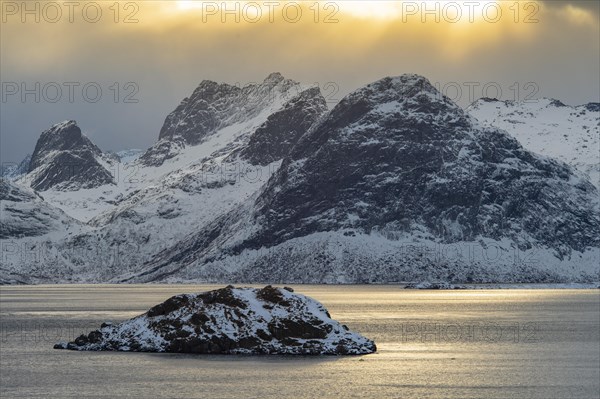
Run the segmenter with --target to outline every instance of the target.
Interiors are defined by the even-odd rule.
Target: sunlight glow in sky
[[[156,126],[162,125],[165,116],[204,79],[243,84],[260,81],[274,70],[303,83],[319,83],[323,91],[335,83],[335,93],[326,92],[337,102],[351,90],[385,76],[393,76],[408,72],[421,74],[440,84],[476,82],[482,87],[489,82],[501,84],[506,97],[517,82],[521,86],[535,81],[541,96],[557,98],[570,105],[598,101],[599,74],[600,8],[596,1],[572,0],[457,0],[453,1],[313,0],[304,1],[262,0],[233,2],[188,0],[184,1],[142,1],[132,8],[130,2],[121,1],[119,18],[115,21],[114,2],[95,2],[103,8],[103,18],[95,24],[83,19],[80,6],[73,22],[69,21],[69,11],[64,5],[61,21],[50,23],[42,18],[38,24],[29,16],[30,23],[23,23],[20,13],[3,15],[7,21],[2,23],[0,68],[4,81],[32,84],[75,82],[100,82],[105,90],[102,101],[93,104],[79,101],[50,103],[22,102],[17,94],[14,101],[4,103],[0,127],[4,141],[0,152],[3,159],[18,162],[32,149],[39,135],[51,122],[72,119],[98,131],[97,143],[104,149],[147,147],[156,140]],[[134,81],[139,88],[139,104],[124,104],[110,99],[110,88],[117,82],[121,86]],[[244,15],[227,14],[220,7],[240,10]],[[272,22],[269,18],[268,4],[276,4]],[[498,7],[502,7],[502,18],[491,22]],[[125,18],[135,11],[134,23],[124,23]],[[290,21],[300,8],[303,17],[297,21]],[[458,5],[462,18],[452,23]],[[469,7],[475,7],[473,21],[469,21]],[[287,5],[290,9],[288,18],[281,14]],[[31,46],[46,37],[44,46]],[[436,19],[436,8],[445,18]],[[488,9],[487,18],[481,14],[484,8]],[[519,13],[515,19],[515,6]]]
[[[411,17],[425,10],[437,11],[440,14],[445,13],[449,19],[460,19],[464,21],[468,20],[468,16],[470,11],[469,7],[466,3],[475,3],[471,2],[446,0],[423,0],[421,1],[398,2],[392,1],[342,1],[338,2],[341,12],[350,14],[357,17],[364,18],[387,19],[396,19],[403,16],[406,18]],[[496,4],[497,0],[484,0],[478,1],[477,7],[473,6],[471,9],[476,19],[481,17],[481,12],[477,9],[482,9],[490,4]]]
[[[397,1],[376,0],[372,1],[357,0],[349,1],[321,1],[320,6],[325,14],[334,15],[339,12],[360,18],[371,19],[396,19],[403,16],[407,18],[419,14],[424,10],[436,10],[437,6],[439,13],[443,13],[452,19],[460,17],[461,22],[467,20],[470,13],[474,14],[474,19],[482,18],[482,10],[489,6],[498,4],[498,0],[460,1],[450,0],[441,0]],[[211,13],[216,8],[221,8],[222,1],[210,1],[182,0],[177,2],[177,8],[181,11],[200,10]],[[267,2],[261,1],[237,1],[237,6],[249,13],[251,18],[258,14],[256,7],[260,7],[263,14],[268,12]],[[302,2],[280,1],[276,2],[282,7],[286,3],[296,3],[308,9],[314,9],[315,2],[306,1]],[[235,5],[228,5],[225,7],[235,7]]]

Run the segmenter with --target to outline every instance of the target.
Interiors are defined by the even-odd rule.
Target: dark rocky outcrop
[[[79,337],[72,342],[55,344],[56,349],[111,351],[174,352],[209,354],[283,354],[306,355],[356,355],[376,352],[376,346],[372,341],[356,333],[350,332],[347,327],[331,319],[325,308],[317,301],[294,292],[289,288],[282,289],[269,286],[262,289],[228,287],[198,294],[184,294],[175,296],[152,308],[144,314],[119,324],[103,323],[101,328]]]

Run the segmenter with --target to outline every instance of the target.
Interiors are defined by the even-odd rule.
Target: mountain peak
[[[235,86],[233,86],[226,83],[220,83],[215,81],[209,80],[202,80],[200,84],[197,87],[192,96],[196,95],[197,92],[211,91],[215,91],[225,89],[238,88]]]
[[[550,101],[550,105],[557,107],[566,107],[568,106],[561,101],[556,99],[549,99]]]
[[[81,131],[77,124],[76,120],[66,120],[61,122],[60,122],[53,125],[48,129],[41,134],[46,135],[68,135],[70,134],[76,136],[82,136]]]
[[[86,147],[96,147],[82,133],[75,120],[67,120],[56,124],[43,132],[37,142],[29,168],[29,173],[43,164],[43,159],[46,153],[53,151],[59,151],[68,150],[73,148]]]
[[[192,99],[200,94],[205,95],[207,92],[212,94],[218,91],[225,92],[238,91],[243,89],[239,84],[233,85],[227,83],[210,80],[206,80],[201,81],[192,95]],[[283,82],[288,80],[281,73],[277,72],[273,72],[268,75],[258,86],[275,86]],[[253,85],[249,85],[245,87],[249,87]]]
[[[417,86],[421,87],[427,85],[431,86],[429,80],[425,77],[421,75],[413,73],[405,73],[400,75],[394,76],[388,76],[379,80],[390,80],[396,84],[407,86]]]
[[[98,161],[103,155],[102,151],[85,136],[74,120],[67,120],[56,124],[41,134],[38,140],[29,165],[31,187],[37,190],[45,190],[58,185],[64,188],[75,189],[96,187],[100,185],[113,183],[111,174]]]
[[[31,154],[27,154],[18,164],[3,163],[0,169],[0,176],[2,179],[15,180],[29,171],[29,167],[31,160]]]
[[[405,74],[399,76],[383,78],[360,88],[344,97],[331,111],[328,116],[320,121],[320,129],[312,129],[300,138],[299,144],[291,153],[292,159],[301,159],[316,151],[320,151],[325,142],[329,140],[346,142],[359,140],[365,145],[375,142],[397,141],[397,135],[402,135],[409,131],[409,127],[413,127],[423,135],[443,135],[446,139],[450,130],[461,136],[469,130],[473,120],[458,105],[438,91],[425,77],[414,74]],[[434,126],[452,126],[452,130],[434,129]],[[385,127],[384,129],[374,129],[375,125]],[[337,150],[333,146],[331,150]]]
[[[474,103],[487,103],[502,102],[504,102],[496,98],[487,97],[483,97],[474,101]]]
[[[299,84],[291,79],[286,79],[278,72],[269,74],[263,82],[244,85],[243,87],[206,80],[202,81],[189,98],[185,98],[176,109],[167,116],[159,134],[159,142],[141,157],[142,163],[156,165],[160,164],[173,153],[166,149],[174,146],[197,145],[219,130],[232,125],[258,117],[263,112],[287,101],[293,94],[292,89]]]
[[[251,163],[265,166],[274,161],[285,158],[304,133],[321,117],[327,112],[327,104],[318,87],[311,87],[304,90],[283,105],[281,110],[270,115],[267,119],[254,133],[250,138],[247,146],[242,152]]]
[[[356,90],[343,99],[338,106],[344,107],[350,104],[363,104],[380,114],[389,116],[391,111],[438,115],[449,112],[462,115],[462,109],[456,104],[437,90],[425,77],[415,74],[404,74],[399,76],[385,77]]]
[[[273,82],[278,83],[284,80],[285,79],[283,75],[279,72],[273,72],[266,77],[264,81],[265,83],[269,82]]]
[[[75,120],[67,120],[54,124],[51,129],[66,129],[75,126],[77,126],[77,121]]]
[[[497,98],[483,97],[476,100],[467,107],[467,109],[477,109],[486,106],[486,104],[494,104],[497,106],[503,105],[507,107],[518,107],[535,108],[539,109],[552,107],[557,108],[574,108],[574,107],[566,104],[560,100],[549,97],[542,97],[534,99],[516,100],[502,100]]]
[[[397,76],[391,76],[383,78],[368,85],[364,88],[372,87],[382,91],[391,91],[396,93],[403,97],[409,97],[417,95],[422,92],[434,93],[437,94],[438,92],[428,79],[421,75],[408,73]]]

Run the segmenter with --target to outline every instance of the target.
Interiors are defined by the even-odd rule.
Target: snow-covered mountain
[[[230,119],[236,121],[204,136],[201,144],[184,144],[174,157],[166,157],[160,162],[147,163],[148,159],[156,159],[156,150],[168,141],[177,142],[182,138],[177,135],[160,137],[158,144],[132,164],[143,186],[120,198],[112,209],[102,213],[88,222],[97,230],[77,238],[77,242],[103,247],[102,252],[108,252],[113,248],[118,248],[120,273],[136,274],[144,263],[152,260],[155,255],[201,229],[215,218],[229,211],[259,190],[279,166],[297,139],[319,118],[327,111],[325,100],[317,87],[304,88],[276,74],[272,74],[262,84],[247,86],[253,90],[243,89],[253,94],[253,113],[237,106],[232,109]],[[270,146],[257,147],[253,144],[273,134],[273,121],[287,121],[279,124],[276,136],[272,138]],[[219,85],[236,101],[240,93],[226,85]],[[84,262],[95,264],[94,269],[101,268],[102,259]],[[199,113],[193,110],[187,109],[191,119]],[[226,102],[224,95],[211,92],[211,96],[216,96]],[[202,109],[207,102],[195,96]],[[201,86],[219,87],[204,81]],[[262,93],[263,98],[260,102],[255,93]],[[167,116],[166,125],[171,124],[171,118]],[[187,121],[181,120],[180,125],[186,125]]]
[[[2,278],[19,275],[18,281],[35,282],[73,281],[78,282],[216,281],[241,282],[386,282],[407,281],[494,282],[560,282],[600,280],[600,215],[597,188],[569,165],[527,150],[506,132],[474,118],[434,89],[426,79],[415,74],[383,79],[352,92],[329,112],[318,87],[303,86],[274,72],[261,83],[240,87],[205,81],[166,118],[156,144],[142,154],[136,151],[114,155],[102,153],[70,120],[42,133],[31,162],[31,172],[17,180],[18,185],[34,181],[51,213],[64,216],[63,229],[52,223],[43,242],[43,257],[35,264],[25,264],[14,257],[2,263]],[[56,166],[61,157],[84,159],[90,174],[63,175]],[[40,247],[40,239],[13,235],[9,237],[30,250]]]
[[[39,191],[44,191],[52,188],[62,191],[76,191],[82,189],[92,188],[115,183],[109,167],[116,161],[105,154],[83,134],[75,121],[69,120],[55,125],[43,132],[38,140],[30,161],[27,175],[19,180],[25,182],[32,188]]]
[[[185,98],[175,110],[168,115],[160,132],[158,142],[141,156],[140,164],[146,166],[161,166],[165,161],[181,154],[185,147],[201,144],[207,149],[217,150],[224,144],[233,144],[237,141],[246,139],[250,132],[266,121],[269,116],[278,110],[290,99],[304,89],[297,82],[285,78],[279,73],[271,73],[261,84],[251,84],[241,88],[224,83],[218,83],[206,80],[201,82],[189,98]]]
[[[545,98],[533,101],[502,101],[483,97],[467,107],[467,111],[482,122],[505,130],[513,136],[528,150],[561,160],[575,167],[589,176],[593,184],[600,188],[600,103],[590,103],[573,107],[564,104],[558,100]]]
[[[482,125],[437,91],[425,78],[415,74],[379,80],[350,94],[303,136],[262,191],[193,236],[162,252],[147,266],[143,275],[134,276],[130,281],[171,280],[202,280],[334,282],[381,282],[430,279],[467,281],[558,281],[568,278],[599,279],[600,218],[597,189],[587,180],[578,177],[569,166],[526,150],[504,131]],[[448,257],[448,246],[461,252]]]
[[[208,100],[215,97],[220,98],[222,104],[229,104],[229,120],[199,138],[196,144],[178,133],[165,136],[163,127],[158,143],[138,158],[126,164],[116,164],[127,169],[115,183],[65,194],[57,189],[44,192],[44,198],[71,215],[87,222],[91,229],[83,234],[58,243],[59,251],[69,251],[68,262],[78,265],[79,271],[75,277],[85,281],[105,281],[125,273],[136,273],[144,262],[148,262],[163,249],[169,247],[202,228],[207,223],[236,206],[257,191],[277,168],[301,135],[327,111],[326,102],[317,87],[304,87],[278,74],[271,74],[263,83],[240,88],[203,81],[199,88],[212,87],[208,98],[203,100],[196,89],[193,99],[198,103],[198,111],[184,99],[189,122],[184,118],[178,121],[179,126],[190,125],[205,108]],[[47,279],[57,275],[61,279],[67,278],[60,269],[48,268]],[[250,111],[239,103],[240,91],[253,105]],[[165,120],[165,127],[172,124],[172,114]],[[71,251],[72,247],[85,248],[84,252]],[[166,145],[169,149],[168,156],[160,152]]]

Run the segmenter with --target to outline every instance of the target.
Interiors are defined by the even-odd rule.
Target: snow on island
[[[332,319],[323,305],[311,298],[293,292],[291,288],[278,288],[267,286],[261,289],[228,287],[196,294],[182,294],[174,296],[143,314],[118,324],[103,323],[100,329],[81,336],[69,343],[62,342],[55,345],[55,349],[103,351],[165,352],[215,354],[279,354],[302,355],[358,355],[376,352],[376,343],[358,334],[350,331],[347,327]]]

